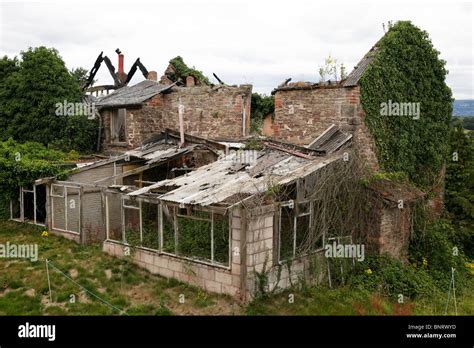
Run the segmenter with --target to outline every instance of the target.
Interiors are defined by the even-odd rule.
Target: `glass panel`
[[[51,188],[51,195],[53,196],[60,197],[64,197],[64,186],[56,185],[52,185]]]
[[[121,242],[123,241],[122,232],[122,209],[121,207],[122,203],[121,199],[121,195],[117,193],[107,193],[108,215],[108,222],[109,234],[108,239],[116,241]]]
[[[74,232],[80,232],[80,191],[78,188],[74,188],[68,187],[70,188],[66,188],[66,193],[67,215],[67,230]]]
[[[51,198],[52,204],[53,228],[56,229],[66,230],[65,221],[65,207],[64,198],[52,197]]]

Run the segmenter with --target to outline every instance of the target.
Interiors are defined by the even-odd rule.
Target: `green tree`
[[[18,141],[34,141],[44,144],[48,144],[54,141],[60,136],[65,123],[64,116],[56,116],[56,103],[71,102],[81,102],[82,93],[78,82],[69,72],[57,50],[44,47],[37,47],[21,52],[21,60],[16,64],[16,59],[10,60],[4,58],[1,65],[4,69],[4,78],[0,79],[0,120],[1,124],[0,135],[4,140],[10,137]],[[15,67],[12,67],[12,61],[15,62]]]
[[[70,73],[79,84],[81,86],[84,84],[88,77],[89,73],[87,69],[80,67],[78,68],[73,68]],[[92,81],[95,82],[95,81],[96,80]]]

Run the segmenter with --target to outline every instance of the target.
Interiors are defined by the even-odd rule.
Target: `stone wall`
[[[397,207],[385,207],[380,210],[379,222],[378,229],[369,242],[369,250],[377,251],[380,254],[388,254],[393,257],[402,261],[406,261],[408,254],[408,249],[411,227],[411,205],[406,204],[404,208],[400,209]]]
[[[111,152],[121,152],[141,145],[145,140],[167,128],[179,130],[178,106],[180,99],[184,109],[184,131],[188,134],[210,138],[239,138],[248,134],[250,126],[250,113],[252,85],[242,85],[238,87],[224,86],[214,86],[174,87],[168,92],[154,96],[145,102],[144,105],[127,108],[126,126],[127,130],[127,144],[110,144],[111,110],[102,110],[104,133],[104,150]],[[243,118],[245,114],[245,133],[243,129]]]
[[[275,94],[275,116],[273,124],[273,137],[278,140],[286,141],[301,145],[307,145],[330,126],[334,124],[349,133],[353,134],[353,141],[368,164],[377,171],[378,163],[376,158],[374,141],[364,122],[365,114],[360,101],[360,87],[323,86],[310,88],[297,88],[289,90],[278,90]]]
[[[252,85],[243,85],[239,87],[217,86],[212,87],[206,86],[184,87],[177,87],[172,89],[170,93],[162,94],[163,100],[165,106],[163,110],[163,127],[178,130],[179,126],[178,112],[179,98],[184,108],[184,131],[190,134],[210,138],[239,138],[248,134],[250,123],[250,112]],[[245,134],[243,131],[243,117],[245,113]]]

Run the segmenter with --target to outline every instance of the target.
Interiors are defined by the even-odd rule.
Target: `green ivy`
[[[38,143],[32,142],[28,142],[20,144],[11,139],[4,142],[0,142],[0,201],[4,207],[18,187],[30,185],[38,178],[54,176],[61,178],[66,176],[67,171],[59,165],[69,160],[68,156],[62,152],[49,149]],[[6,214],[3,210],[2,215]]]
[[[193,67],[194,68],[189,68],[184,62],[183,58],[181,56],[177,56],[168,62],[174,67],[174,73],[168,77],[173,81],[180,81],[178,80],[185,81],[188,76],[192,76],[199,81],[200,84],[209,85],[211,84],[209,80],[201,71],[197,70]]]
[[[415,185],[424,188],[430,187],[434,182],[443,164],[448,147],[449,124],[452,112],[452,96],[450,88],[445,83],[447,72],[444,61],[439,58],[439,53],[433,46],[427,32],[421,30],[408,21],[401,21],[396,23],[376,45],[376,49],[373,53],[373,60],[360,80],[361,94],[361,101],[366,114],[366,123],[374,138],[379,162],[382,170],[388,172],[404,172]],[[389,101],[402,103],[420,103],[420,115],[419,120],[409,116],[381,116],[381,104]]]

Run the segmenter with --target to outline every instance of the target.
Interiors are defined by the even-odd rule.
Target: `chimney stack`
[[[117,74],[120,80],[123,82],[126,80],[127,76],[127,75],[124,71],[124,56],[120,50],[120,49],[117,48],[115,52],[118,54],[118,70]]]
[[[124,72],[124,56],[121,52],[119,55],[118,72],[121,74],[125,73]]]
[[[148,80],[157,81],[157,72],[155,71],[149,71],[148,74],[147,78]]]

